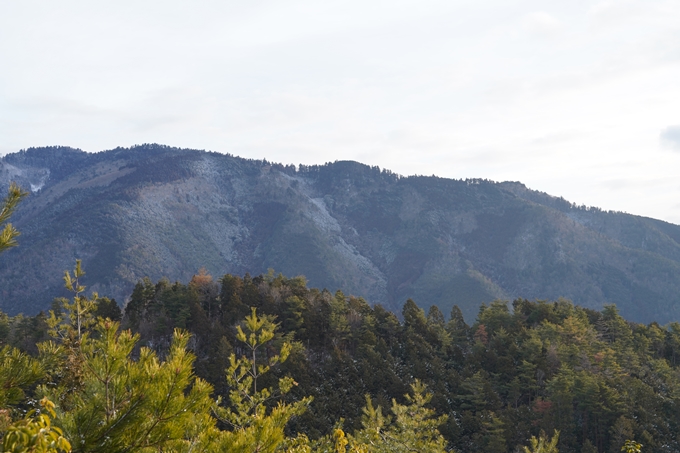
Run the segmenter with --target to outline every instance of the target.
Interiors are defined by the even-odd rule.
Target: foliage
[[[523,447],[525,453],[558,453],[559,451],[557,445],[559,438],[559,431],[556,430],[552,438],[548,438],[543,430],[540,434],[538,439],[534,436],[530,439],[530,443],[531,447]]]
[[[229,395],[230,407],[224,408],[219,406],[219,402],[214,408],[217,417],[231,426],[231,431],[223,434],[222,446],[234,452],[274,452],[285,439],[284,429],[291,417],[302,414],[311,401],[311,398],[305,398],[292,404],[278,402],[275,407],[268,409],[267,405],[273,398],[285,396],[296,383],[291,377],[280,378],[276,392],[269,388],[258,389],[258,380],[274,366],[284,362],[288,357],[291,346],[287,343],[283,343],[278,354],[267,357],[262,352],[274,338],[276,326],[270,316],[258,316],[254,307],[251,314],[245,318],[243,326],[237,325],[237,339],[244,345],[246,354],[238,359],[235,354],[231,354],[226,376],[230,388]]]
[[[374,407],[369,396],[367,399],[367,404],[363,411],[363,429],[355,434],[358,443],[365,446],[366,451],[377,452],[416,452],[441,453],[445,452],[446,441],[441,435],[438,429],[448,418],[444,415],[437,417],[434,410],[424,407],[432,400],[432,394],[426,393],[426,386],[421,382],[417,380],[412,385],[412,395],[408,394],[405,397],[408,404],[402,405],[393,400],[391,410],[394,415],[392,419],[383,416],[380,406]]]
[[[12,182],[9,187],[7,196],[4,198],[0,212],[0,227],[2,227],[2,231],[0,231],[0,252],[4,251],[9,248],[17,246],[18,244],[16,240],[20,233],[11,223],[7,223],[14,212],[20,201],[28,195],[28,192],[23,191],[16,183]]]
[[[626,440],[625,444],[624,445],[621,449],[624,453],[640,453],[642,448],[641,444],[632,440]]]
[[[63,435],[62,431],[58,427],[52,426],[51,419],[55,417],[54,403],[44,397],[40,402],[42,410],[39,414],[34,409],[27,414],[26,418],[15,423],[8,428],[2,440],[2,451],[14,453],[48,453],[71,452],[71,446],[69,442]]]
[[[207,383],[194,377],[192,370],[193,355],[187,351],[188,333],[177,330],[165,361],[160,361],[155,354],[147,348],[142,348],[136,361],[130,360],[138,337],[128,331],[118,332],[118,323],[102,320],[96,325],[94,338],[85,337],[82,346],[82,371],[81,384],[77,390],[42,387],[42,393],[60,401],[58,416],[55,421],[61,425],[65,434],[73,443],[75,452],[92,452],[155,451],[167,449],[178,449],[187,444],[200,444],[198,425],[209,431],[212,427],[208,412],[211,388]]]
[[[80,277],[83,271],[77,267],[70,280],[76,298],[57,304],[50,317],[0,317],[0,401],[0,431],[21,421],[33,402],[46,396],[55,403],[55,416],[50,419],[77,451],[262,451],[313,452],[426,451],[507,452],[518,449],[530,452],[575,451],[615,452],[635,446],[630,439],[637,439],[651,450],[680,450],[676,434],[680,429],[680,325],[636,324],[624,320],[613,305],[596,312],[562,300],[554,302],[515,300],[511,306],[499,300],[482,307],[475,323],[469,326],[455,306],[448,321],[436,307],[426,313],[410,300],[404,305],[403,322],[393,313],[355,297],[307,288],[305,280],[273,274],[241,277],[226,275],[215,282],[204,270],[188,284],[143,280],[135,289],[121,322],[134,330],[121,330],[119,323],[97,317],[103,299],[85,298]],[[49,329],[54,339],[33,345],[15,340],[31,329]]]
[[[194,376],[193,369],[194,356],[186,349],[191,335],[176,329],[163,361],[149,348],[134,349],[139,337],[128,331],[120,331],[119,323],[106,319],[94,320],[97,298],[87,299],[81,295],[85,288],[78,281],[83,274],[78,261],[73,279],[66,273],[65,280],[67,288],[75,293],[73,302],[62,301],[58,315],[53,311],[48,321],[55,340],[38,345],[41,361],[50,366],[50,380],[37,388],[36,394],[57,402],[56,411],[52,411],[53,422],[61,429],[58,433],[71,441],[74,452],[98,452],[207,451],[216,434],[210,411],[212,386]],[[19,426],[29,429],[39,422],[48,425],[42,431],[49,432],[49,419],[41,418],[35,422],[22,422]],[[138,354],[138,359],[132,360],[133,354]]]
[[[74,294],[71,302],[64,298],[57,299],[58,309],[59,314],[54,310],[50,310],[50,318],[48,321],[51,331],[52,336],[63,340],[68,338],[72,341],[79,342],[81,341],[84,330],[89,328],[95,321],[93,314],[96,308],[98,296],[95,292],[91,298],[84,297],[85,286],[81,285],[80,282],[85,273],[82,269],[81,260],[77,260],[72,277],[69,271],[65,271],[64,276],[65,288]],[[68,319],[62,318],[65,311]]]
[[[39,361],[13,347],[6,345],[0,349],[0,410],[19,403],[25,398],[25,390],[37,382],[46,375]]]
[[[219,295],[210,301],[194,302],[190,286],[144,283],[147,293],[144,311],[130,308],[144,327],[140,341],[155,345],[164,343],[159,320],[177,310],[178,302],[165,297],[168,288],[184,297],[185,307],[191,307],[185,326],[195,334],[198,355],[219,360],[218,350],[252,358],[243,379],[258,372],[252,368],[253,349],[245,343],[235,324],[243,315],[245,307],[256,307],[259,321],[281,320],[271,346],[256,346],[255,356],[263,366],[269,366],[264,358],[276,356],[286,337],[297,340],[287,359],[257,379],[267,383],[256,388],[278,388],[278,380],[293,375],[297,383],[282,399],[293,403],[311,395],[314,399],[306,411],[287,420],[290,434],[305,434],[312,440],[331,436],[339,419],[344,419],[342,430],[350,448],[363,428],[368,393],[372,404],[390,408],[390,401],[409,405],[404,395],[416,379],[427,385],[431,396],[430,406],[437,416],[449,416],[439,429],[450,449],[504,452],[545,431],[560,430],[559,445],[566,450],[578,450],[591,445],[603,451],[618,451],[627,437],[638,436],[647,444],[660,446],[665,442],[676,445],[672,433],[679,428],[675,414],[680,414],[680,381],[675,373],[680,350],[680,328],[628,323],[610,306],[599,312],[575,306],[564,299],[551,303],[516,300],[511,311],[507,303],[498,301],[481,308],[477,322],[469,327],[455,307],[448,323],[435,308],[427,315],[412,302],[406,302],[402,324],[396,316],[379,306],[371,307],[363,299],[306,288],[303,282],[274,275],[254,277],[223,276]],[[202,366],[199,360],[197,369],[227,401],[235,386],[224,384],[223,374]],[[251,334],[241,325],[246,340]],[[223,369],[233,366],[225,360]]]
[[[445,447],[446,443],[437,428],[446,421],[446,416],[436,416],[433,410],[425,407],[429,402],[432,395],[426,392],[426,386],[417,380],[411,387],[413,395],[407,394],[406,399],[409,404],[402,405],[393,400],[391,410],[393,417],[383,415],[381,407],[373,405],[370,396],[366,395],[366,405],[363,410],[364,414],[362,420],[363,428],[352,435],[347,435],[339,425],[335,427],[332,434],[321,439],[315,443],[315,450],[321,452],[379,453],[406,452],[442,453],[446,451]]]

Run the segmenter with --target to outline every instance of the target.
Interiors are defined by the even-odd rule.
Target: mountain
[[[92,153],[65,147],[32,148],[0,158],[0,189],[4,190],[12,179],[33,192],[19,207],[12,223],[21,231],[20,246],[0,256],[0,309],[9,313],[34,313],[49,307],[53,297],[63,295],[62,271],[72,268],[77,257],[83,260],[87,288],[123,303],[137,281],[144,277],[186,281],[203,266],[213,275],[266,273],[269,267],[288,276],[305,275],[311,286],[343,290],[396,311],[409,297],[425,308],[436,303],[445,314],[457,303],[468,320],[473,320],[481,304],[496,299],[556,299],[562,296],[586,307],[599,308],[608,303],[616,303],[622,315],[632,320],[666,322],[680,319],[680,226],[644,217],[575,206],[566,200],[528,189],[521,183],[405,176],[346,160],[320,166],[284,165],[209,152],[150,145]]]

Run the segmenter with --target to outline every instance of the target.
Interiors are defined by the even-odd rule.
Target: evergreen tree
[[[433,395],[427,392],[426,386],[421,381],[415,381],[411,386],[412,394],[405,395],[407,402],[405,406],[393,400],[391,410],[393,417],[384,416],[380,406],[374,407],[370,397],[366,396],[366,403],[362,420],[363,428],[352,436],[347,436],[340,428],[336,428],[332,437],[321,440],[317,445],[317,451],[329,451],[328,444],[334,444],[336,452],[354,452],[397,453],[402,452],[445,453],[446,442],[440,433],[437,427],[446,422],[447,416],[437,417],[434,410],[426,407]]]
[[[12,182],[9,187],[7,196],[4,199],[0,208],[0,227],[2,227],[2,231],[0,231],[0,252],[7,250],[7,249],[18,245],[16,238],[20,235],[19,231],[14,228],[11,223],[7,223],[14,212],[20,201],[28,195],[28,192],[23,191],[16,183]]]
[[[285,361],[288,357],[292,346],[288,343],[283,343],[278,354],[268,355],[265,350],[275,337],[276,325],[268,315],[258,316],[255,308],[252,308],[251,314],[245,318],[243,325],[237,326],[237,339],[241,342],[244,352],[241,357],[231,354],[226,376],[229,387],[229,407],[221,407],[219,399],[213,410],[218,418],[229,426],[230,430],[222,434],[220,444],[223,451],[238,452],[273,452],[284,443],[285,437],[284,429],[291,418],[304,412],[312,399],[306,398],[288,405],[280,401],[272,408],[267,406],[273,399],[286,395],[296,383],[291,377],[280,377],[277,390],[258,387],[261,378],[273,367]]]
[[[556,430],[552,438],[546,436],[545,432],[541,432],[538,438],[534,436],[530,439],[530,443],[531,447],[523,447],[524,453],[558,453],[559,451],[557,447],[557,444],[559,440],[559,431]]]
[[[74,452],[127,452],[178,451],[190,444],[196,452],[215,427],[209,414],[211,386],[193,375],[192,368],[194,357],[187,351],[188,333],[176,330],[168,355],[163,362],[149,348],[141,348],[137,361],[131,359],[138,337],[127,331],[119,332],[119,323],[100,319],[92,335],[83,335],[80,349],[82,356],[81,380],[78,388],[71,388],[42,386],[39,392],[58,403],[55,421],[63,430],[65,437],[71,441]]]

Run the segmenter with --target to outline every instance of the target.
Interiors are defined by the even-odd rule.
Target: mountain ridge
[[[559,197],[532,190],[518,182],[495,182],[478,179],[458,180],[421,176],[402,176],[352,161],[298,167],[216,153],[157,145],[144,145],[92,153],[65,147],[32,148],[0,158],[0,188],[14,180],[34,192],[19,208],[13,223],[21,230],[20,246],[0,257],[1,309],[10,313],[34,313],[49,306],[51,299],[62,294],[60,275],[82,257],[89,288],[123,302],[136,282],[145,276],[186,281],[203,266],[215,275],[263,273],[270,267],[289,276],[304,274],[312,286],[342,289],[395,310],[409,297],[426,308],[435,303],[445,312],[458,303],[467,319],[473,319],[480,304],[499,298],[557,299],[562,296],[587,307],[600,308],[607,303],[617,303],[623,315],[637,321],[668,321],[680,318],[680,226],[658,220],[575,205]]]

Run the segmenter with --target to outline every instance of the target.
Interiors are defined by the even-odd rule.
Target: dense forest
[[[69,441],[73,451],[413,451],[511,452],[529,445],[533,435],[546,442],[557,430],[561,452],[618,452],[628,439],[641,443],[644,451],[680,451],[680,323],[639,325],[623,319],[612,304],[599,311],[578,307],[565,300],[496,302],[481,307],[476,320],[469,326],[455,306],[448,319],[435,305],[426,313],[409,299],[399,315],[352,296],[307,287],[304,277],[287,278],[272,272],[257,277],[225,275],[216,280],[202,270],[187,283],[144,280],[137,284],[123,312],[112,299],[84,296],[84,274],[79,265],[64,278],[73,298],[55,300],[52,311],[32,317],[2,315],[0,322],[1,359],[0,380],[3,432],[12,433],[39,423],[36,413],[27,413],[44,403],[43,417],[55,427],[52,442]]]

